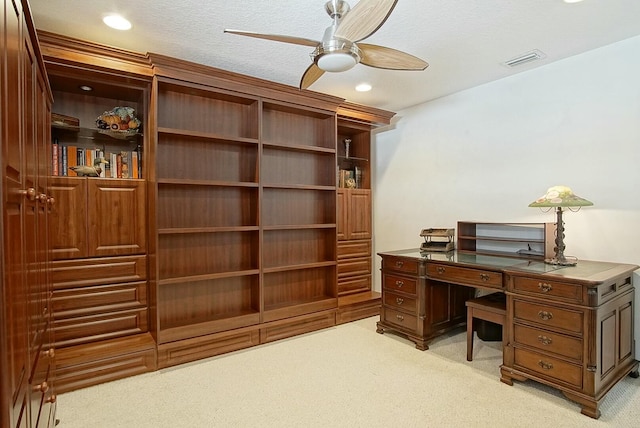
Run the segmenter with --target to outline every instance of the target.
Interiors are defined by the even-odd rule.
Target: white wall
[[[564,215],[566,254],[586,259],[640,264],[640,36],[630,39],[398,112],[393,125],[375,134],[373,143],[374,189],[374,252],[418,247],[421,241],[419,230],[428,227],[455,227],[458,220],[509,222],[555,222],[554,212],[544,213],[527,205],[554,185],[568,185],[578,195],[592,201],[595,205]],[[375,256],[374,289],[380,290],[380,258]]]

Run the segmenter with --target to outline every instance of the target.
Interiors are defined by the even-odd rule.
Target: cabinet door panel
[[[145,203],[146,197],[145,182],[137,180],[88,179],[88,204],[87,208],[89,227],[89,231],[87,239],[89,256],[97,256],[139,254],[146,252],[145,215]]]
[[[49,193],[55,200],[49,220],[52,259],[56,260],[85,257],[87,256],[87,220],[86,179],[61,177],[49,177]]]
[[[372,223],[371,222],[371,199],[369,190],[361,190],[351,190],[347,207],[348,207],[348,235],[349,239],[366,239],[371,238]]]

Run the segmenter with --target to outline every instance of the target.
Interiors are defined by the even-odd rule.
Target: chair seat
[[[473,349],[474,324],[473,319],[479,319],[498,324],[504,326],[506,318],[506,296],[502,293],[493,293],[484,296],[468,300],[466,303],[467,309],[467,361],[472,361]],[[503,327],[502,332],[502,342],[504,345],[505,339],[505,332]]]

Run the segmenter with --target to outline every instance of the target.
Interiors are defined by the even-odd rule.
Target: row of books
[[[338,169],[338,186],[341,188],[362,188],[362,169],[356,166],[354,169]]]
[[[96,159],[104,158],[107,162],[99,165],[101,170],[99,176],[107,178],[142,178],[142,159],[141,146],[132,151],[105,152],[99,148],[94,149],[78,147],[73,145],[62,145],[54,141],[52,148],[52,176],[77,176],[77,173],[71,169],[71,167],[80,166],[93,166]]]

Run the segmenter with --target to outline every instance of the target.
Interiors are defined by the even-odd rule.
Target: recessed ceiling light
[[[86,85],[82,85],[78,87],[83,91],[91,91],[94,89],[90,86]]]
[[[361,92],[366,92],[371,90],[372,88],[372,86],[370,84],[366,83],[361,83],[355,87],[356,91]]]
[[[565,3],[577,3],[582,1],[584,0],[564,0]]]
[[[115,29],[120,30],[129,30],[132,26],[130,22],[126,19],[120,15],[116,14],[111,14],[103,17],[103,22],[108,26]]]

